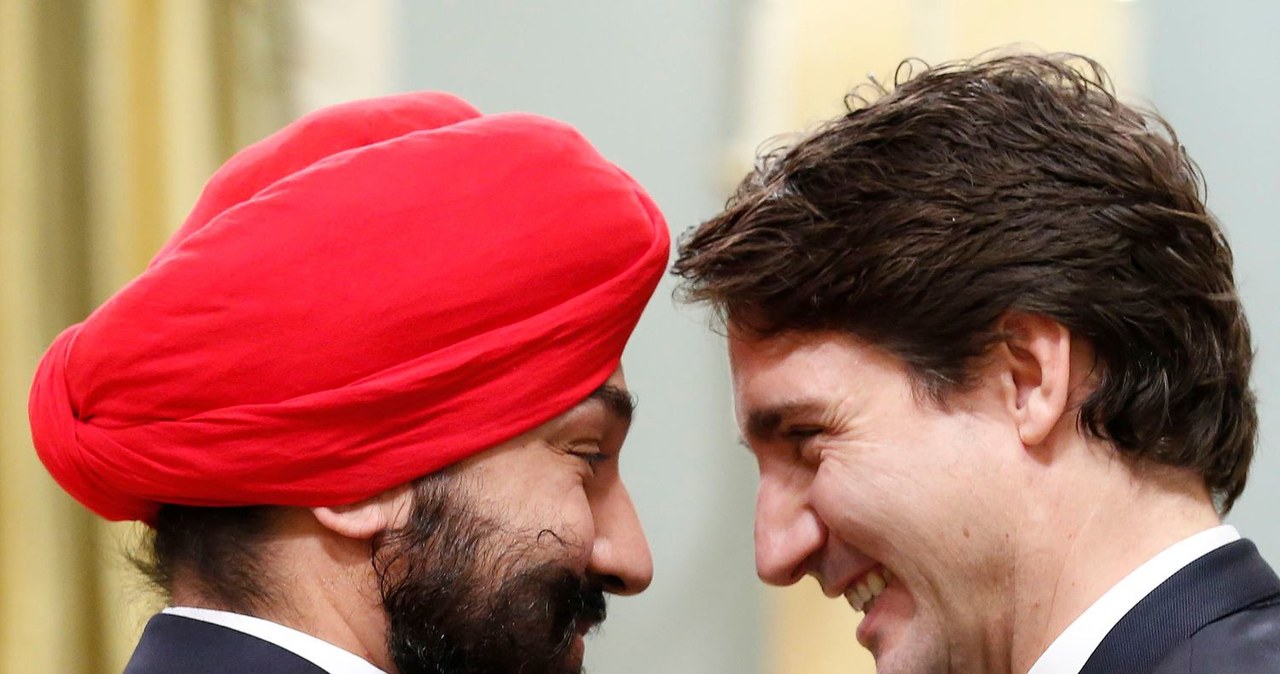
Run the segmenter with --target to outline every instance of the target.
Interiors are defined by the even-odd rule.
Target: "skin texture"
[[[760,478],[756,519],[756,557],[761,579],[784,586],[811,574],[829,597],[840,597],[870,571],[886,566],[894,577],[861,623],[856,638],[874,653],[881,674],[952,672],[1026,672],[1057,635],[1116,581],[1173,542],[1219,523],[1200,478],[1184,471],[1127,465],[1103,442],[1083,436],[1075,406],[1088,393],[1093,359],[1089,346],[1049,319],[1011,313],[998,327],[1007,337],[979,367],[975,385],[935,403],[916,389],[901,362],[875,347],[842,333],[787,333],[763,340],[730,325],[729,342],[737,416],[744,440],[758,460]]]
[[[629,412],[624,416],[599,399],[589,399],[568,412],[526,434],[461,463],[458,471],[476,486],[472,493],[481,505],[502,514],[501,522],[512,529],[530,531],[550,530],[581,553],[575,567],[602,579],[606,591],[627,596],[645,590],[652,579],[652,563],[648,546],[632,502],[619,473],[618,456],[630,424]],[[606,382],[621,392],[627,391],[621,369]]]
[[[620,369],[606,383],[616,395],[592,396],[562,415],[526,433],[460,463],[451,468],[457,483],[466,487],[465,502],[506,535],[526,537],[522,544],[538,547],[546,531],[553,535],[545,547],[565,569],[598,582],[607,593],[627,595],[643,592],[653,576],[650,553],[633,506],[618,471],[618,455],[630,424],[630,408],[619,404],[626,396],[625,380]],[[388,650],[388,621],[371,555],[375,538],[405,525],[413,509],[413,487],[408,484],[348,506],[286,509],[264,551],[274,597],[280,598],[263,617],[303,631],[357,654],[389,673],[398,672]],[[210,604],[179,582],[174,588],[173,600],[176,605],[202,606]],[[581,660],[583,647],[579,636],[572,650],[570,667]]]

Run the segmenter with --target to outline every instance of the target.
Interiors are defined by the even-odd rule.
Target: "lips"
[[[565,661],[566,671],[579,671],[585,659],[585,633],[579,632],[573,635],[567,651],[565,654]]]
[[[844,595],[852,608],[860,612],[868,612],[877,597],[882,593],[893,578],[892,572],[882,565],[878,565],[849,586]]]
[[[583,618],[579,618],[573,622],[572,630],[576,635],[585,637],[589,633],[593,631],[599,627],[601,621]]]

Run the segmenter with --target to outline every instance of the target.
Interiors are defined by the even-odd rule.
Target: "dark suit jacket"
[[[158,614],[150,619],[124,674],[326,674],[321,668],[285,649],[253,636],[225,627],[181,616]]]
[[[1214,550],[1173,575],[1130,610],[1105,637],[1083,668],[1080,674],[1280,674],[1280,579],[1259,554],[1253,542],[1240,540]]]

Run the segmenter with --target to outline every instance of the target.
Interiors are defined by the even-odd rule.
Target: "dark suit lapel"
[[[1248,540],[1240,540],[1217,549],[1195,561],[1165,581],[1127,613],[1106,636],[1086,663],[1080,674],[1114,674],[1118,672],[1146,672],[1155,667],[1166,653],[1209,623],[1280,594],[1280,580],[1259,554],[1255,545]]]

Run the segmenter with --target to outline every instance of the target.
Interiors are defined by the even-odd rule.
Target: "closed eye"
[[[580,453],[575,455],[584,461],[590,469],[593,475],[597,474],[598,467],[613,458],[611,455],[601,452],[593,453]]]
[[[826,433],[825,427],[814,425],[796,425],[787,427],[782,431],[781,436],[784,440],[792,445],[798,459],[808,465],[815,466],[820,462],[820,444],[813,441]]]
[[[608,453],[601,450],[599,441],[580,441],[572,444],[569,453],[586,463],[594,474],[598,466],[608,461],[613,458],[613,454]]]
[[[822,434],[824,430],[821,426],[797,425],[786,428],[782,433],[782,437],[793,442],[802,442]]]

